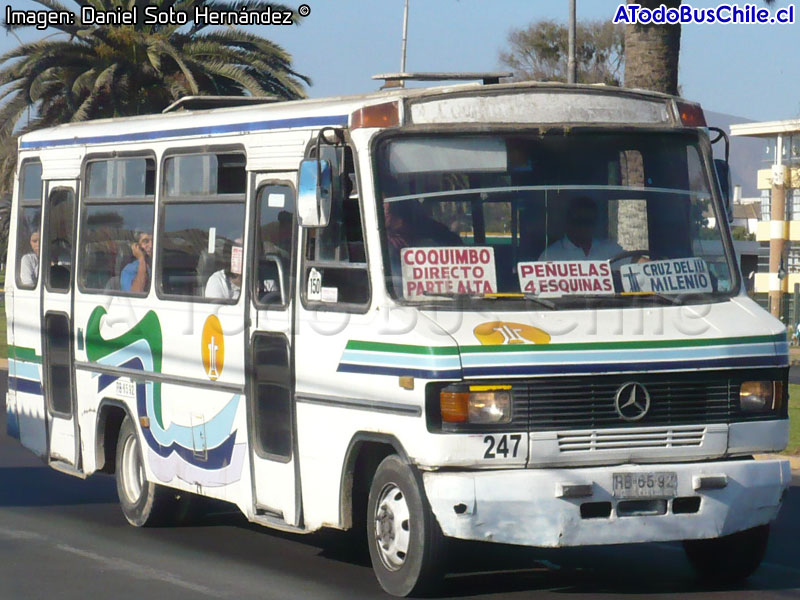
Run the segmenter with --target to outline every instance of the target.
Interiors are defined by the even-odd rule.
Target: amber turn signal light
[[[443,422],[456,423],[467,423],[469,415],[469,392],[455,392],[443,391],[440,395],[441,416]]]
[[[350,117],[350,130],[361,128],[380,128],[393,127],[400,124],[400,108],[398,102],[395,101],[364,107],[353,112]]]

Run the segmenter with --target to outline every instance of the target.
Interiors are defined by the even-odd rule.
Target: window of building
[[[152,262],[155,179],[155,163],[153,159],[139,157],[92,161],[87,165],[85,206],[82,216],[82,236],[79,286],[83,291],[126,294],[145,294],[149,291]]]
[[[761,199],[760,203],[761,215],[761,221],[771,221],[771,197],[770,190],[761,190]]]
[[[216,302],[235,303],[240,298],[243,273],[243,248],[246,180],[245,159],[244,154],[194,154],[170,157],[165,162],[165,194],[159,238],[160,290],[164,295]]]
[[[32,289],[36,287],[39,273],[41,209],[42,199],[42,167],[40,162],[27,162],[22,165],[19,187],[19,200],[16,255],[16,282],[18,287],[24,289]]]
[[[334,175],[333,193],[330,219],[327,227],[306,229],[303,271],[303,296],[307,304],[321,308],[333,305],[365,305],[370,299],[369,277],[366,262],[366,253],[358,190],[352,151],[349,147],[322,146],[322,159],[330,161]]]

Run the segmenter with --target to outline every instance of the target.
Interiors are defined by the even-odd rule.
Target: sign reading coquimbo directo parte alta
[[[423,300],[426,296],[439,295],[480,295],[496,293],[497,289],[494,249],[490,247],[409,247],[401,250],[403,293],[405,300]]]

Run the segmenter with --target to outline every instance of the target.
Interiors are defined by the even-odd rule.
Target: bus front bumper
[[[424,485],[428,500],[444,534],[449,537],[540,547],[556,547],[695,539],[719,537],[768,523],[776,518],[784,494],[791,482],[790,461],[777,459],[671,464],[623,465],[586,468],[534,469],[458,472],[423,472]],[[613,494],[612,478],[615,473],[646,474],[656,472],[677,473],[677,492],[674,499],[642,499],[616,498]]]

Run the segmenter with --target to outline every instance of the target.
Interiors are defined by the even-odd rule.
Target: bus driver
[[[538,261],[569,261],[592,260],[609,260],[624,252],[623,248],[613,240],[607,239],[597,239],[594,235],[597,223],[598,212],[596,202],[587,196],[573,197],[568,206],[565,233],[563,237],[546,248],[539,257]]]

